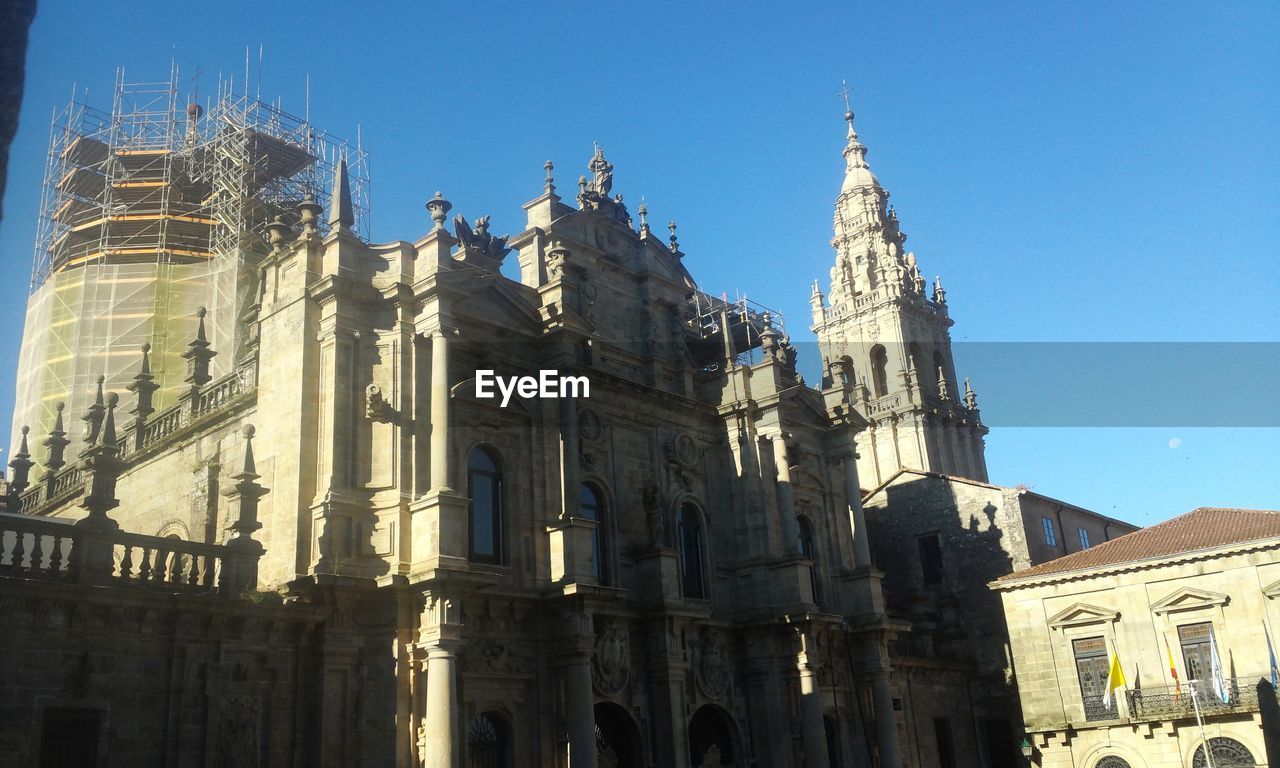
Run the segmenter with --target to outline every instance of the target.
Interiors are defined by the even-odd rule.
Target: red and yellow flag
[[[1164,637],[1165,642],[1170,673],[1175,683],[1175,701],[1180,701],[1181,690],[1180,689],[1180,682],[1171,650],[1167,637]]]

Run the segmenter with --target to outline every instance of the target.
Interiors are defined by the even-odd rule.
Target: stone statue
[[[588,165],[588,169],[593,173],[593,177],[589,189],[596,195],[607,198],[612,188],[612,176],[613,166],[605,159],[602,148],[596,145],[594,154]]]
[[[472,252],[501,261],[511,249],[505,246],[510,236],[494,237],[488,230],[490,217],[487,215],[477,218],[474,231],[469,225],[463,214],[458,214],[454,220],[455,234],[464,252]]]

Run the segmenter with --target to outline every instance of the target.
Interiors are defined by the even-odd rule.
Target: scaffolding
[[[737,364],[753,364],[759,361],[756,354],[762,343],[762,334],[767,326],[774,328],[781,336],[785,336],[784,318],[781,312],[764,306],[750,299],[744,294],[736,294],[732,300],[724,293],[719,297],[695,290],[688,300],[688,327],[692,335],[708,350],[711,360],[722,360],[726,342],[730,344]]]
[[[141,343],[150,343],[158,379],[157,408],[171,402],[183,388],[181,353],[194,334],[196,307],[207,307],[209,340],[218,352],[213,374],[228,372],[246,351],[245,317],[256,293],[259,260],[267,250],[266,227],[275,216],[296,222],[296,205],[309,195],[325,207],[339,161],[347,162],[358,236],[369,237],[368,161],[366,153],[271,104],[235,92],[234,83],[220,80],[204,106],[180,93],[178,67],[172,64],[167,81],[130,82],[117,70],[111,112],[104,112],[74,97],[53,116],[35,249],[26,330],[20,357],[14,432],[25,423],[39,435],[51,426],[55,402],[66,402],[69,416],[79,415],[98,375],[106,375],[108,388],[121,392],[136,366]]]

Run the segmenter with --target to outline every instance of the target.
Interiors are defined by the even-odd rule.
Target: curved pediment
[[[1072,626],[1117,621],[1119,617],[1119,612],[1115,610],[1082,602],[1078,602],[1054,615],[1048,619],[1049,626],[1056,629]]]
[[[1224,605],[1231,599],[1224,594],[1187,587],[1183,587],[1153,604],[1151,609],[1153,613],[1159,614],[1177,611]]]

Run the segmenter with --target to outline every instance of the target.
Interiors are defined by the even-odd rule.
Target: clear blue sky
[[[941,274],[949,291],[960,374],[974,378],[988,420],[997,425],[987,441],[991,476],[1146,525],[1200,505],[1280,507],[1280,375],[1276,344],[1235,347],[1255,368],[1222,373],[1202,347],[1166,345],[1161,370],[1117,370],[1111,387],[1077,389],[1079,354],[1060,364],[1001,359],[986,342],[1280,342],[1280,148],[1280,7],[1273,4],[790,4],[596,3],[398,3],[373,11],[354,3],[153,3],[110,14],[105,3],[44,1],[33,28],[22,122],[14,145],[0,243],[11,278],[2,288],[0,412],[9,413],[50,114],[78,83],[105,109],[117,65],[133,79],[162,79],[176,57],[187,88],[199,67],[201,94],[212,91],[219,71],[242,78],[246,46],[265,49],[261,94],[301,114],[308,72],[314,123],[353,138],[358,124],[371,157],[374,240],[417,239],[430,223],[422,204],[439,188],[469,217],[490,212],[499,233],[522,227],[521,203],[539,194],[545,159],[553,159],[562,189],[572,189],[597,140],[616,166],[614,187],[634,208],[643,195],[657,224],[676,218],[687,265],[707,292],[741,291],[784,312],[793,338],[807,341],[809,284],[829,270],[832,208],[842,169],[841,79],[848,79],[870,164],[887,188],[926,274]],[[1118,402],[1142,402],[1144,390],[1164,394],[1189,375],[1200,383],[1138,419],[1115,416]],[[1070,427],[1110,422],[1151,426]],[[1044,424],[1029,417],[1044,400]]]

